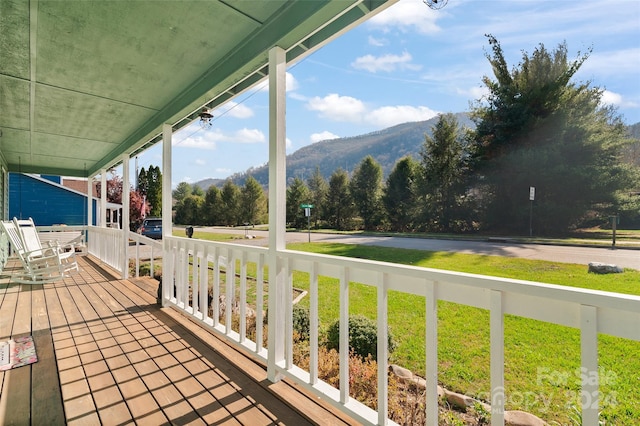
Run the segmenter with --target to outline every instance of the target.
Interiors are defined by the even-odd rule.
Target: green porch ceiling
[[[289,63],[321,46],[333,37],[397,1],[311,0],[289,0],[250,1],[246,0],[119,1],[0,0],[0,152],[11,171],[79,176],[91,175],[117,163],[124,153],[132,155],[159,140],[163,123],[169,123],[177,130],[196,118],[203,105],[214,108],[252,86],[267,75],[268,50],[277,45],[285,49]]]

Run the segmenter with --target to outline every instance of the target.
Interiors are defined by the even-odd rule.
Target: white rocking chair
[[[75,260],[75,251],[69,254],[65,253],[61,256],[61,251],[56,247],[44,247],[40,246],[33,249],[27,248],[35,246],[35,242],[29,230],[25,233],[30,236],[29,246],[26,245],[20,227],[13,221],[1,221],[0,225],[3,231],[7,236],[24,269],[24,273],[13,277],[16,282],[32,284],[39,284],[56,281],[65,277],[67,271],[74,269],[78,270],[77,262]]]
[[[36,255],[40,253],[46,255],[56,253],[60,259],[61,271],[65,275],[72,271],[79,271],[78,264],[76,258],[76,247],[75,243],[69,243],[62,245],[56,240],[47,241],[47,244],[42,244],[36,227],[32,219],[20,220],[14,217],[13,222],[19,230],[24,247],[27,251]]]

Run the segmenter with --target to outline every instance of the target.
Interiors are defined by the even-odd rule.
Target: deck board
[[[300,425],[321,423],[333,425],[356,424],[332,408],[318,404],[314,398],[283,382],[272,384],[266,381],[266,369],[173,310],[160,308],[155,303],[155,290],[149,280],[120,280],[93,259],[81,257],[81,271],[59,282],[36,285],[10,284],[5,276],[0,279],[0,338],[6,339],[32,334],[39,359],[37,363],[0,373],[0,424],[101,424],[105,425],[150,424]],[[303,412],[291,407],[302,407]]]

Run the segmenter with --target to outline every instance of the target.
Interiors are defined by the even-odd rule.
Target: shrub
[[[304,340],[308,340],[310,335],[310,317],[309,310],[297,304],[293,305],[292,318],[293,316],[293,330]]]
[[[366,317],[359,315],[349,317],[349,344],[350,350],[364,359],[371,354],[372,360],[377,360],[377,327],[374,321]],[[337,320],[328,328],[327,343],[327,348],[339,350],[339,320]],[[396,344],[391,332],[389,330],[388,335],[388,351],[390,355],[394,351]]]

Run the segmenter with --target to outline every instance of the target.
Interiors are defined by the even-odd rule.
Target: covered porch
[[[157,281],[149,278],[122,280],[117,273],[92,256],[80,258],[81,272],[59,282],[41,285],[15,284],[5,277],[0,284],[0,336],[33,336],[39,361],[31,365],[0,372],[0,424],[241,424],[250,425],[293,424],[350,424],[351,420],[286,382],[271,383],[266,376],[266,366],[254,361],[171,309],[161,309],[156,302]],[[20,266],[9,263],[9,269]]]
[[[372,288],[378,298],[371,310],[377,321],[377,359],[388,360],[388,296],[392,292],[423,299],[426,424],[438,423],[438,305],[443,300],[488,311],[490,336],[491,424],[504,425],[505,399],[505,316],[512,315],[579,329],[581,366],[586,372],[580,390],[591,397],[582,401],[583,425],[598,425],[598,334],[605,334],[640,341],[640,297],[362,260],[290,251],[285,248],[286,172],[286,67],[396,2],[380,0],[278,1],[62,2],[57,1],[1,2],[0,33],[7,37],[7,49],[0,52],[0,90],[0,113],[1,211],[7,220],[7,171],[74,176],[102,180],[102,199],[106,199],[106,173],[111,167],[123,166],[123,223],[128,223],[130,161],[138,152],[162,142],[163,206],[162,272],[161,309],[155,305],[157,293],[130,277],[130,264],[140,265],[138,256],[129,257],[130,242],[142,238],[126,229],[83,226],[89,256],[81,260],[82,272],[57,283],[29,287],[8,282],[1,285],[1,337],[35,336],[39,362],[3,374],[0,411],[5,423],[59,419],[61,423],[186,423],[299,424],[303,422],[339,424],[349,417],[366,424],[394,424],[388,417],[388,372],[385,364],[376,373],[377,407],[367,407],[350,395],[348,346],[350,298],[355,285]],[[174,133],[200,117],[202,109],[215,109],[267,77],[269,81],[269,248],[193,240],[172,236],[172,142]],[[324,278],[338,282],[340,342],[339,388],[324,382],[318,376],[319,319],[318,298]],[[310,349],[308,370],[293,363],[293,276],[304,276],[309,283]],[[249,334],[247,305],[255,305],[256,336]],[[94,214],[106,219],[106,210],[96,211],[87,205],[89,225]],[[237,325],[231,307],[238,305]],[[315,397],[296,392],[298,386]]]

